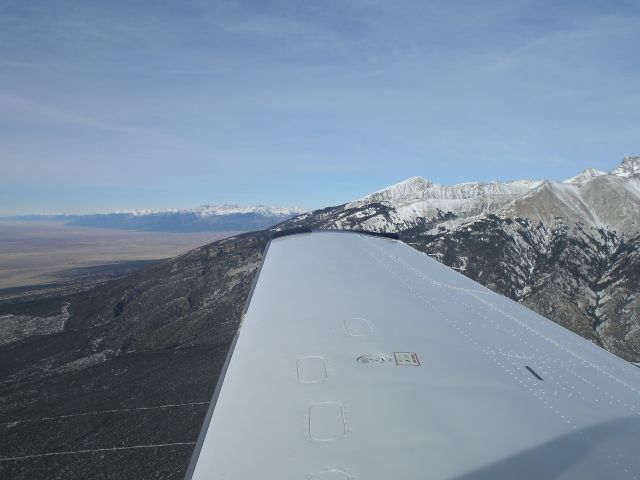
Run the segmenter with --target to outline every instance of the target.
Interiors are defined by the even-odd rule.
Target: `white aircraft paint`
[[[537,314],[493,292],[398,241],[337,232],[316,232],[275,239],[271,242],[211,414],[206,423],[187,478],[197,479],[351,480],[500,479],[638,479],[640,468],[640,370]]]

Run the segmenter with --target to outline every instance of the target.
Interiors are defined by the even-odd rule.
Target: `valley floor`
[[[1,221],[0,226],[0,289],[55,283],[65,280],[71,270],[115,263],[166,258],[173,257],[202,245],[236,234],[238,232],[199,232],[183,233],[149,232],[67,226],[60,222],[15,222]]]

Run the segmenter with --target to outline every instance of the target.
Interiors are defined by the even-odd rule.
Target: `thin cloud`
[[[17,115],[25,117],[33,121],[47,123],[63,123],[91,129],[105,130],[122,133],[130,135],[138,135],[149,132],[142,129],[127,126],[102,120],[100,119],[57,107],[40,103],[29,99],[14,95],[0,94],[0,105],[6,111],[10,111]]]
[[[322,2],[197,0],[80,2],[58,0],[50,2],[15,2],[0,4],[0,115],[3,150],[1,188],[12,182],[29,194],[53,179],[66,191],[82,200],[77,184],[110,186],[121,181],[133,192],[152,182],[160,191],[171,186],[186,196],[195,182],[215,200],[234,202],[248,188],[242,179],[257,174],[262,181],[250,187],[261,203],[274,203],[278,182],[297,183],[303,193],[315,184],[338,184],[337,177],[363,175],[359,181],[375,190],[405,175],[422,175],[437,181],[469,181],[477,178],[568,177],[588,165],[607,170],[623,155],[636,153],[640,126],[634,113],[640,100],[640,65],[636,54],[638,9],[619,2],[540,2],[525,0],[503,1],[369,1],[327,0]],[[324,201],[332,204],[332,195],[349,200],[350,191],[334,191]],[[285,203],[307,203],[304,198],[292,198]],[[150,204],[162,194],[155,192],[146,201]]]

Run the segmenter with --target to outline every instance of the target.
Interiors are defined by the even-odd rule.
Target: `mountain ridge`
[[[573,224],[582,224],[592,228],[610,228],[622,234],[633,234],[640,230],[640,157],[629,156],[624,158],[619,166],[608,172],[587,168],[577,175],[561,181],[543,180],[524,180],[477,182],[467,182],[451,185],[439,184],[419,176],[415,176],[372,193],[358,200],[345,204],[345,209],[361,207],[373,203],[385,203],[394,208],[395,212],[405,224],[430,224],[433,234],[441,228],[451,229],[493,213],[504,218],[522,217],[537,222],[552,223],[555,216],[562,216]]]
[[[287,219],[307,211],[297,207],[273,207],[261,205],[249,206],[239,206],[234,204],[212,205],[207,204],[189,209],[138,210],[126,210],[102,213],[82,215],[64,214],[40,215],[26,215],[0,218],[4,221],[59,221],[71,226],[147,231],[182,232],[217,231],[247,231],[267,228]]]

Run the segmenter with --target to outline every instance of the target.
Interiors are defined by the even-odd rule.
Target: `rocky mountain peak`
[[[375,192],[367,196],[362,200],[377,201],[404,202],[419,200],[424,197],[426,191],[434,186],[435,183],[420,176],[414,176],[405,180]]]
[[[604,175],[606,175],[606,172],[593,168],[587,168],[583,170],[583,171],[576,175],[563,181],[563,183],[566,183],[582,185],[590,179]]]
[[[619,166],[609,172],[610,174],[623,177],[629,177],[635,175],[640,175],[640,156],[626,156],[624,158]]]

